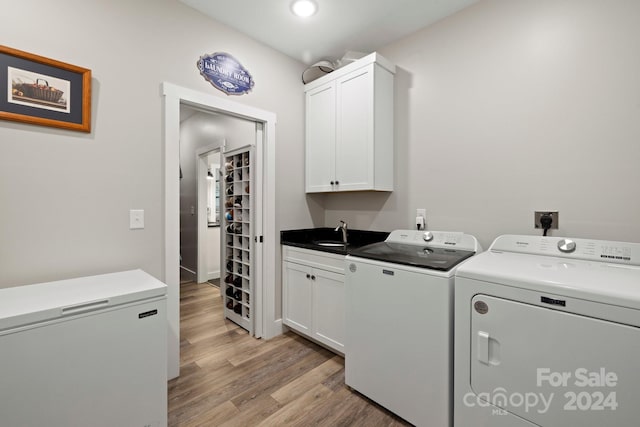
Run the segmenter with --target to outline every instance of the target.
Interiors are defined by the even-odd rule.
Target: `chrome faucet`
[[[347,225],[344,221],[340,220],[340,224],[336,227],[334,231],[337,231],[342,230],[342,240],[344,245],[348,244],[347,243]]]

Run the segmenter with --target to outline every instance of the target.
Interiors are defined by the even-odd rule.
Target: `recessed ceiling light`
[[[311,16],[315,14],[317,10],[317,5],[314,1],[310,0],[295,0],[291,5],[291,9],[293,13],[297,16],[302,17],[307,17]]]

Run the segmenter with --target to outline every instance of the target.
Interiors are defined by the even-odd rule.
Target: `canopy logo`
[[[228,95],[241,95],[250,92],[254,85],[254,81],[251,75],[234,57],[229,54],[221,52],[201,56],[197,63],[200,74],[215,87]]]

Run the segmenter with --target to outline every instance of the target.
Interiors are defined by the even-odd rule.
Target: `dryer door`
[[[471,306],[471,386],[477,397],[479,406],[491,404],[542,427],[569,426],[593,427],[610,426],[636,426],[640,417],[638,398],[640,391],[640,370],[637,365],[640,358],[640,328],[480,294],[473,298]]]

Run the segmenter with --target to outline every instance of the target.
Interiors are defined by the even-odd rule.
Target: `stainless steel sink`
[[[319,241],[312,241],[312,243],[319,246],[330,247],[343,247],[349,245],[349,243],[344,243],[340,241],[325,240],[321,240]]]

